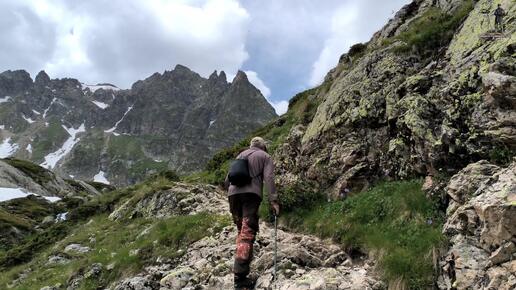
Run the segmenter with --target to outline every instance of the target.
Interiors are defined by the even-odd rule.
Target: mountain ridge
[[[13,156],[30,160],[56,170],[63,175],[89,180],[99,175],[115,184],[131,184],[161,170],[172,169],[182,172],[196,171],[215,152],[230,145],[250,132],[276,117],[274,110],[259,91],[248,80],[244,73],[239,71],[232,83],[228,83],[224,72],[214,73],[207,79],[181,65],[177,65],[173,70],[154,74],[143,80],[135,82],[130,89],[120,89],[110,84],[86,85],[72,78],[52,79],[43,71],[39,72],[33,81],[25,70],[7,71],[0,74],[0,95],[4,96],[0,108],[1,133],[5,148],[2,157]],[[253,103],[252,107],[241,105]]]

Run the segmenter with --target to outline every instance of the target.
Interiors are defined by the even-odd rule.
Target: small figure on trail
[[[504,31],[503,18],[506,14],[503,8],[501,8],[501,4],[498,4],[498,8],[494,11],[495,21],[495,29],[500,32],[502,32]]]
[[[247,277],[250,272],[250,264],[252,259],[253,249],[256,234],[259,229],[258,212],[260,204],[262,200],[262,194],[264,182],[268,193],[268,199],[274,214],[279,215],[280,207],[275,185],[274,180],[274,164],[272,159],[267,152],[265,141],[260,137],[254,137],[251,141],[250,148],[245,150],[240,153],[232,164],[225,181],[226,187],[228,190],[228,196],[232,218],[238,229],[238,234],[236,242],[236,250],[234,264],[234,273],[235,289],[239,289],[244,290],[253,288],[255,281]]]

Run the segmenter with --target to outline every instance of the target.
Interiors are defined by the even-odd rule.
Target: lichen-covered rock
[[[488,159],[496,152],[502,150],[513,152],[516,148],[515,73],[516,64],[514,52],[516,26],[513,18],[507,17],[506,36],[483,42],[481,36],[489,30],[483,10],[493,8],[490,1],[420,0],[406,6],[380,31],[376,33],[359,56],[343,55],[336,68],[329,73],[315,97],[320,103],[312,120],[301,128],[297,126],[292,127],[290,135],[274,154],[281,184],[287,186],[300,180],[314,184],[314,190],[323,191],[332,199],[343,186],[359,192],[372,180],[386,178],[404,178],[416,176],[436,176],[439,171],[455,172],[480,158]],[[419,19],[432,18],[436,11],[458,18],[459,24],[451,28],[449,42],[442,41],[430,54],[418,53],[413,46],[406,51],[401,50],[408,42],[403,36]],[[513,1],[500,1],[508,15],[516,14],[516,6]]]
[[[447,218],[443,231],[450,239],[450,248],[441,260],[440,264],[441,272],[438,282],[440,289],[514,289],[516,285],[516,274],[514,270],[516,258],[516,249],[514,237],[516,236],[516,160],[506,168],[500,168],[483,161],[478,162],[470,165],[453,177],[447,189],[449,197],[454,200],[450,205],[447,212]]]
[[[196,185],[177,182],[172,184],[171,188],[152,191],[144,196],[140,197],[137,196],[130,199],[112,212],[109,217],[113,220],[118,220],[127,217],[152,217],[163,218],[175,215],[181,215],[196,214],[201,212],[220,213],[225,213],[228,209],[225,193],[216,187],[211,185]]]

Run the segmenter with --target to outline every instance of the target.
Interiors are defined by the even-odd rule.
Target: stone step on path
[[[385,285],[375,276],[372,262],[358,259],[354,261],[337,245],[313,236],[293,233],[278,228],[278,279],[276,285],[273,285],[274,228],[263,222],[260,225],[260,232],[255,243],[254,259],[252,265],[252,272],[259,276],[255,289],[270,289],[289,290],[318,289],[322,290],[343,289],[358,289],[362,290],[373,289],[386,289]],[[236,235],[236,230],[235,226],[229,226],[214,236],[203,238],[190,246],[178,265],[174,266],[164,263],[148,267],[138,275],[119,282],[113,289],[118,290],[158,290],[233,289],[233,279],[232,268]]]

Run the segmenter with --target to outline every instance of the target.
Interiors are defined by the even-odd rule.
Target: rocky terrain
[[[403,8],[367,43],[354,45],[340,60],[321,85],[292,97],[287,113],[253,133],[270,140],[269,149],[277,165],[276,171],[283,210],[279,232],[279,268],[277,289],[515,289],[516,226],[516,51],[516,4],[509,0],[498,1],[507,12],[504,33],[494,33],[483,12],[494,9],[492,1],[416,0]],[[134,186],[104,193],[71,208],[68,221],[60,221],[22,241],[15,247],[0,250],[0,284],[10,289],[115,289],[119,290],[228,289],[231,283],[231,261],[235,232],[229,218],[224,194],[218,187],[236,153],[248,145],[246,138],[207,161],[206,171],[178,180],[174,174],[156,175]],[[267,206],[261,209],[262,220],[253,271],[258,277],[257,289],[272,289],[273,228],[266,222]],[[101,135],[109,139],[137,134],[146,130],[167,131],[154,115],[130,115],[144,104],[116,108],[119,118],[129,112],[113,130],[103,124]],[[182,67],[135,84],[130,92],[118,91],[113,102],[131,99],[139,89],[148,85],[159,91],[165,79],[188,75]],[[170,154],[155,141],[140,147],[150,159]],[[87,141],[84,146],[77,145],[58,171],[67,170],[76,149],[88,156]],[[238,74],[228,91],[246,90],[244,74]],[[66,129],[69,135],[83,134],[82,117]],[[82,160],[88,173],[69,171],[73,175],[90,177],[103,167],[88,171],[87,160]],[[115,170],[111,167],[110,181],[116,180]],[[243,104],[234,99],[223,106]],[[213,82],[221,77],[215,74],[208,80]],[[194,137],[185,133],[183,141]],[[201,113],[185,117],[188,121]],[[154,97],[152,89],[146,97]]]
[[[167,169],[173,169],[184,173],[201,169],[203,165],[215,152],[236,142],[254,130],[264,125],[277,115],[259,91],[249,82],[245,73],[239,72],[229,84],[224,72],[215,72],[207,79],[179,64],[174,70],[155,74],[144,80],[135,82],[130,90],[122,90],[111,84],[86,85],[74,79],[52,79],[42,70],[33,81],[26,71],[7,71],[0,74],[0,157],[14,156],[32,161],[67,177],[123,185],[132,184],[154,173]]]
[[[229,221],[227,201],[223,192],[213,186],[185,184],[159,179],[130,189],[128,194],[121,198],[107,215],[96,216],[78,223],[65,238],[52,245],[50,249],[36,254],[34,258],[22,267],[14,267],[0,275],[0,279],[10,289],[87,289],[94,288],[143,290],[160,289],[230,289],[232,285],[232,262],[236,229]],[[386,286],[376,276],[372,262],[360,257],[351,258],[341,247],[329,241],[324,241],[313,236],[292,233],[284,229],[278,229],[278,272],[277,289],[382,289]],[[254,273],[259,276],[256,289],[272,289],[274,231],[270,224],[262,222],[255,255]],[[182,240],[177,240],[181,247],[167,245],[167,239],[173,238],[182,226],[186,226]],[[188,236],[192,225],[199,227],[199,234],[194,238]],[[180,222],[167,229],[160,229],[166,224],[175,223],[179,217]],[[189,224],[188,219],[195,219],[194,224]],[[126,242],[119,245],[119,237]],[[165,230],[164,237],[157,234]],[[59,221],[65,223],[72,221]]]
[[[516,288],[516,193],[516,160],[509,167],[503,168],[481,161],[469,165],[452,178],[446,190],[451,200],[446,213],[447,219],[443,229],[450,241],[450,248],[442,259],[440,266],[442,271],[439,277],[438,284],[440,289],[501,289],[507,290]]]
[[[0,233],[0,248],[4,250],[10,248],[18,242],[22,241],[26,236],[44,228],[58,220],[66,218],[67,204],[73,205],[73,200],[82,201],[101,195],[103,191],[113,189],[106,185],[73,180],[65,180],[52,172],[29,162],[16,159],[0,159]]]

